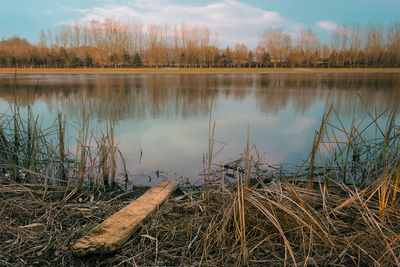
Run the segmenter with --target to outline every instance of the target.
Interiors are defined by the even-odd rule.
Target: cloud
[[[282,134],[286,136],[288,136],[296,134],[296,133],[299,134],[308,130],[312,129],[316,122],[314,118],[312,117],[304,117],[298,119],[292,124],[288,125],[288,127],[284,127],[281,131]]]
[[[123,0],[110,3],[102,2],[90,9],[75,9],[75,12],[81,21],[89,22],[94,19],[101,21],[108,17],[129,22],[140,22],[146,25],[153,24],[167,24],[172,25],[185,23],[209,26],[213,33],[218,33],[219,44],[224,45],[238,43],[244,43],[253,49],[258,43],[258,37],[267,27],[278,27],[283,29],[288,32],[297,32],[301,25],[285,18],[279,13],[275,11],[268,11],[246,3],[242,3],[236,0],[223,0],[219,2],[210,4],[199,4],[195,5],[177,4],[170,0],[157,0],[153,1],[135,0]]]
[[[321,29],[328,31],[333,31],[337,28],[338,24],[336,22],[329,20],[325,20],[317,22],[317,26]]]

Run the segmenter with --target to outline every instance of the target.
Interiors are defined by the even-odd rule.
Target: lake
[[[26,114],[28,105],[32,107],[33,113],[41,118],[42,127],[49,125],[55,120],[59,111],[66,115],[69,125],[67,129],[68,143],[72,151],[77,124],[80,120],[83,112],[90,114],[90,126],[98,133],[105,128],[105,122],[110,119],[115,125],[115,138],[121,151],[126,159],[131,182],[141,184],[153,184],[157,182],[159,174],[174,179],[189,178],[192,182],[199,178],[203,168],[203,160],[208,151],[209,121],[210,115],[215,124],[215,151],[222,149],[215,159],[216,164],[232,161],[240,157],[246,147],[248,126],[250,143],[255,145],[264,156],[266,164],[288,168],[292,168],[306,158],[311,149],[315,130],[319,129],[323,114],[333,105],[344,124],[350,124],[353,114],[358,118],[366,118],[369,113],[380,113],[390,106],[400,102],[400,74],[380,74],[199,74],[99,75],[21,75],[16,79],[11,75],[0,75],[0,113],[10,113],[10,106],[16,98],[21,114]]]

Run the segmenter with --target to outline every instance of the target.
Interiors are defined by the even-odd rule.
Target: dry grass
[[[303,183],[278,182],[273,186],[259,184],[245,189],[232,184],[224,187],[217,186],[209,190],[208,199],[204,199],[204,190],[196,189],[178,192],[159,209],[121,249],[112,255],[97,255],[80,258],[71,254],[71,244],[110,215],[121,208],[138,195],[135,191],[116,195],[115,191],[104,194],[86,192],[67,202],[60,201],[65,193],[62,187],[41,187],[24,184],[12,184],[3,182],[0,186],[1,201],[0,240],[0,261],[3,266],[30,265],[89,266],[142,265],[210,265],[215,266],[238,265],[292,265],[383,266],[396,266],[399,262],[400,244],[399,235],[400,219],[395,206],[391,206],[384,215],[380,217],[379,200],[354,187],[347,186],[340,182],[331,183],[328,188],[323,182],[314,182],[314,188],[308,190]]]
[[[15,70],[17,74],[241,74],[264,73],[400,73],[400,68],[35,68],[0,68],[0,74],[15,74]]]
[[[63,201],[68,192],[65,186],[52,186],[48,185],[42,186],[37,185],[16,183],[10,180],[0,179],[0,266],[46,265],[59,266],[80,264],[81,260],[72,256],[70,252],[70,245],[77,239],[98,223],[120,209],[133,199],[144,193],[147,188],[138,188],[130,192],[112,191],[87,191],[79,193],[72,199],[68,201]]]

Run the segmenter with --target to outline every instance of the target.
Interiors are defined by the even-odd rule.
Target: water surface
[[[42,125],[48,125],[55,120],[58,110],[66,114],[70,126],[68,132],[70,143],[76,133],[73,122],[80,122],[83,111],[90,114],[92,127],[96,132],[104,128],[104,122],[109,119],[115,123],[115,135],[119,148],[126,157],[131,180],[136,183],[152,184],[157,182],[157,173],[160,172],[171,179],[189,178],[193,181],[198,178],[203,168],[203,157],[208,151],[209,120],[210,110],[212,110],[212,121],[216,122],[215,139],[219,141],[214,150],[223,149],[216,159],[216,163],[237,159],[245,148],[247,137],[247,128],[250,127],[250,142],[256,145],[259,151],[263,153],[267,164],[293,166],[306,157],[310,150],[315,132],[319,127],[322,116],[333,104],[345,124],[349,124],[354,112],[359,118],[365,118],[368,113],[383,112],[387,107],[400,102],[400,74],[215,74],[193,74],[191,75],[22,75],[17,78],[7,75],[0,75],[0,113],[10,113],[10,104],[17,100],[21,113],[27,112],[27,106],[31,104],[34,114],[42,116]],[[143,153],[140,161],[140,147]]]

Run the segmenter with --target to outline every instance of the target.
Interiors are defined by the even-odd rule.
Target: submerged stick
[[[102,223],[91,230],[88,234],[77,241],[72,248],[73,253],[79,256],[83,256],[92,253],[110,253],[120,248],[138,228],[141,223],[150,215],[155,211],[157,207],[165,201],[175,189],[179,183],[171,181],[161,181],[150,189],[143,195],[107,219]]]

